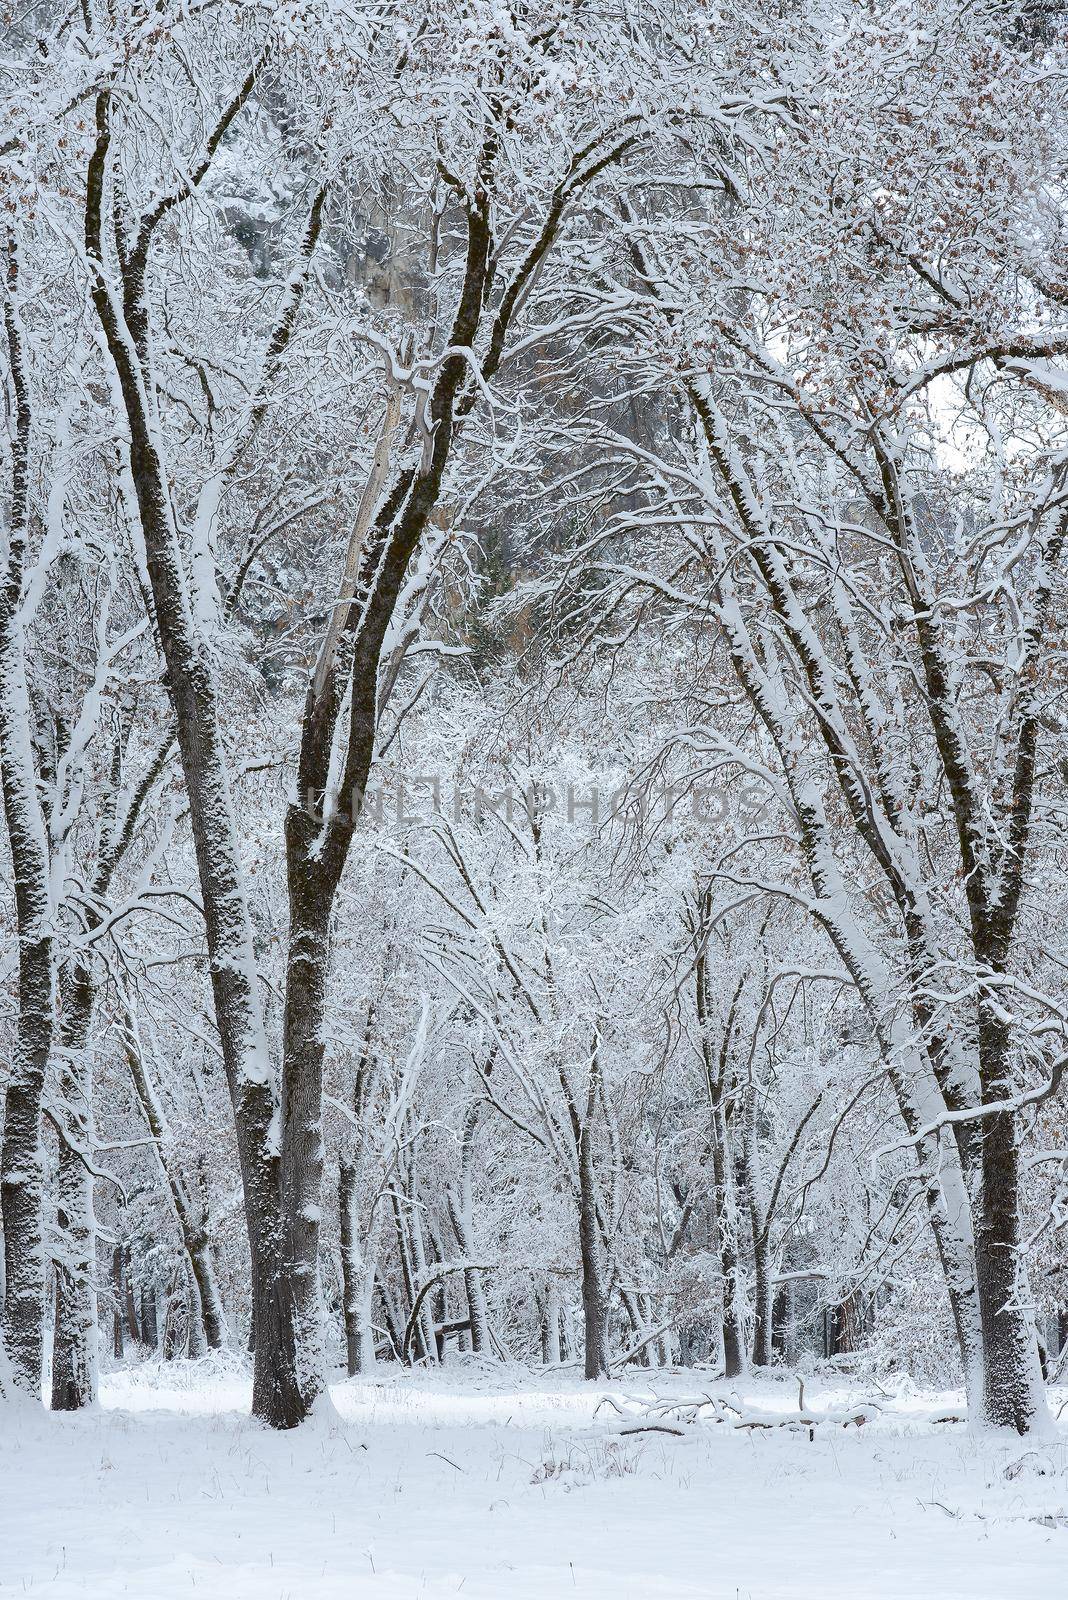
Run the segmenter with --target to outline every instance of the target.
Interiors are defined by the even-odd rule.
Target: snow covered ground
[[[247,1417],[248,1384],[241,1374],[152,1365],[106,1378],[102,1409],[84,1417],[0,1414],[0,1594],[95,1600],[433,1600],[459,1594],[470,1600],[795,1600],[929,1600],[1050,1600],[1068,1594],[1068,1428],[1053,1445],[969,1441],[961,1425],[930,1420],[953,1409],[952,1397],[902,1394],[867,1427],[795,1433],[698,1425],[681,1438],[653,1432],[621,1437],[615,1413],[593,1414],[602,1395],[698,1394],[701,1374],[637,1374],[599,1389],[567,1376],[467,1370],[432,1378],[390,1368],[332,1389],[336,1414],[293,1434],[271,1435]],[[783,1412],[797,1406],[794,1383],[767,1379],[742,1386],[745,1405]],[[810,1387],[807,1408],[841,1408],[862,1395]]]

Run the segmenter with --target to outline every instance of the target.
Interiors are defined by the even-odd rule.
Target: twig
[[[646,1423],[619,1429],[621,1435],[627,1435],[648,1432],[655,1432],[664,1433],[680,1437],[685,1437],[686,1429],[659,1423]]]

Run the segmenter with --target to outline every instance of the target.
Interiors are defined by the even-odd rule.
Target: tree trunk
[[[95,97],[96,138],[87,173],[85,244],[92,277],[91,294],[118,378],[129,430],[128,454],[157,629],[165,660],[198,866],[214,1004],[224,1067],[234,1112],[251,1259],[255,1357],[252,1409],[257,1417],[280,1429],[298,1424],[307,1413],[306,1374],[299,1361],[296,1306],[284,1269],[275,1092],[245,884],[212,668],[193,617],[166,472],[159,444],[154,386],[145,374],[151,369],[149,320],[144,281],[151,234],[140,234],[135,259],[125,261],[120,296],[114,289],[113,259],[105,241],[104,200],[111,161],[111,96],[105,89]]]
[[[772,1291],[770,1275],[768,1239],[758,1237],[754,1242],[754,1300],[753,1365],[758,1367],[771,1365],[773,1358],[772,1329]]]
[[[745,1310],[739,1266],[739,1225],[728,1098],[732,1085],[731,1049],[735,1014],[743,986],[738,984],[720,1033],[718,1051],[713,1042],[712,980],[707,942],[700,938],[694,967],[695,1005],[700,1031],[700,1043],[711,1116],[709,1135],[713,1165],[713,1191],[710,1197],[710,1210],[718,1241],[722,1290],[721,1335],[725,1377],[739,1376],[746,1368]],[[701,927],[707,923],[711,909],[710,889],[700,899]]]
[[[752,1358],[754,1367],[769,1366],[772,1360],[772,1289],[770,1275],[770,1254],[769,1223],[758,1139],[757,1118],[757,1087],[750,1081],[745,1088],[744,1116],[741,1154],[745,1193],[752,1235],[753,1261],[753,1312],[754,1316]]]
[[[397,1245],[397,1252],[406,1303],[409,1309],[414,1305],[416,1292],[414,1284],[407,1240],[403,1223],[401,1204],[395,1191],[392,1191],[391,1198]],[[402,1348],[402,1344],[393,1338],[398,1354],[402,1360],[407,1361],[407,1354]],[[415,1339],[418,1347],[420,1336],[418,1325],[415,1331]],[[397,1317],[396,1322],[402,1328],[404,1319]]]
[[[205,1333],[204,1315],[198,1283],[187,1265],[186,1282],[186,1301],[188,1308],[187,1355],[192,1359],[203,1359],[209,1349]]]
[[[39,1399],[42,1373],[45,1270],[41,1229],[42,1194],[41,1109],[51,1034],[53,982],[50,938],[20,943],[19,1013],[15,1060],[6,1093],[2,1154],[0,1158],[0,1203],[4,1240],[4,1269],[3,1342],[17,1386]]]
[[[544,1364],[558,1366],[562,1363],[559,1296],[555,1283],[550,1280],[542,1307],[542,1355]]]
[[[459,1191],[449,1188],[448,1195],[450,1217],[461,1255],[468,1260],[476,1259],[474,1239],[472,1170],[474,1150],[474,1138],[481,1106],[476,1101],[469,1109],[465,1118],[461,1146],[461,1175]],[[481,1270],[473,1267],[464,1271],[464,1280],[469,1316],[470,1349],[475,1354],[485,1353],[490,1347],[489,1314]]]
[[[575,1342],[571,1306],[560,1306],[559,1319],[561,1360],[566,1364],[570,1364],[575,1361],[577,1355]]]
[[[986,1422],[994,1427],[1008,1427],[1023,1435],[1045,1421],[1047,1410],[1040,1368],[1034,1313],[1020,1237],[1020,1164],[1017,1119],[1013,1113],[1000,1113],[984,1119],[981,1152],[982,1185],[976,1225],[976,1272],[983,1333],[983,1405]],[[1000,1060],[984,1074],[984,1097],[992,1099],[1011,1090],[1010,1079]],[[981,1036],[986,1029],[989,1039],[980,1041],[1004,1057],[1009,1043],[999,1023],[991,1024],[980,1022]]]
[[[199,1320],[206,1349],[222,1349],[227,1343],[227,1324],[219,1289],[211,1243],[202,1231],[195,1234],[187,1244],[189,1264],[199,1303]]]
[[[774,1301],[773,1312],[773,1349],[781,1358],[785,1366],[792,1368],[796,1360],[796,1333],[795,1288],[792,1279],[780,1285]]]
[[[132,1247],[127,1243],[124,1253],[124,1283],[126,1324],[131,1340],[139,1345],[142,1341],[138,1313],[138,1305],[132,1267]]]
[[[744,1307],[738,1255],[738,1212],[732,1161],[730,1157],[726,1119],[721,1106],[714,1112],[712,1149],[714,1188],[712,1198],[713,1216],[718,1242],[722,1288],[722,1337],[725,1377],[736,1377],[746,1370],[746,1345],[744,1327]]]
[[[292,1306],[293,1336],[298,1359],[295,1376],[305,1414],[316,1402],[325,1384],[324,1318],[319,1263],[319,1245],[324,1154],[322,1107],[326,989],[329,966],[331,913],[336,883],[325,884],[323,871],[313,857],[320,824],[301,804],[291,807],[285,823],[290,922],[283,1028],[281,1191],[284,1248],[282,1265]]]
[[[112,1255],[111,1287],[113,1336],[112,1341],[112,1352],[115,1359],[120,1361],[124,1356],[123,1308],[124,1304],[123,1279],[123,1247],[118,1244],[113,1247]]]
[[[7,564],[0,582],[0,778],[13,870],[18,946],[18,1006],[13,1058],[7,1086],[0,1165],[0,1223],[4,1239],[4,1298],[0,1334],[15,1386],[37,1400],[41,1397],[44,1326],[45,1266],[41,1229],[42,1197],[41,1113],[54,1016],[54,969],[49,846],[36,783],[22,613],[24,575],[28,543],[31,410],[20,323],[15,306],[18,285],[16,253],[9,244],[4,318],[15,413]]]
[[[372,1281],[372,1288],[377,1290],[384,1328],[389,1340],[394,1360],[403,1358],[403,1322],[395,1300],[388,1294],[386,1286],[376,1273]]]
[[[57,1223],[63,1242],[63,1256],[55,1262],[57,1292],[52,1364],[51,1407],[57,1411],[73,1411],[94,1404],[97,1396],[99,1338],[95,1276],[96,1243],[93,1222],[93,1180],[82,1161],[64,1144],[60,1151],[57,1178]]]
[[[585,1341],[584,1374],[588,1381],[607,1375],[606,1327],[606,1305],[601,1280],[596,1184],[592,1145],[594,1114],[596,1103],[596,1072],[591,1068],[587,1111],[581,1127],[578,1153],[579,1201],[579,1232]]]
[[[428,1264],[423,1233],[420,1208],[413,1204],[408,1207],[405,1219],[409,1242],[413,1287],[416,1297],[428,1277]],[[435,1326],[435,1319],[431,1304],[432,1295],[427,1295],[423,1299],[419,1314],[420,1341],[426,1362],[430,1365],[437,1365],[439,1361],[439,1349]],[[410,1192],[412,1200],[416,1199],[414,1174],[410,1174]]]
[[[57,1221],[60,1243],[55,1260],[57,1288],[52,1370],[51,1409],[72,1411],[94,1403],[97,1392],[99,1334],[95,1278],[96,1248],[93,1177],[89,1169],[93,1091],[93,1060],[88,1042],[96,990],[87,964],[76,963],[61,988],[63,1004],[58,1083],[64,1126],[60,1139],[56,1185]]]
[[[656,1335],[651,1349],[652,1364],[662,1367],[670,1367],[673,1363],[673,1338],[671,1329],[665,1329]],[[655,1305],[650,1295],[644,1295],[641,1300],[642,1312],[647,1326],[654,1326],[665,1320]]]
[[[536,248],[527,253],[495,315],[477,386],[470,381],[468,358],[482,326],[494,270],[488,181],[496,160],[496,140],[487,138],[477,201],[466,209],[467,253],[445,355],[425,402],[429,440],[418,461],[402,468],[373,520],[385,472],[373,472],[356,523],[355,564],[336,625],[331,625],[305,701],[295,802],[287,811],[285,835],[290,918],[281,1060],[281,1106],[274,1105],[273,1078],[211,664],[192,613],[157,413],[146,278],[155,228],[188,191],[177,191],[130,227],[129,249],[118,249],[112,203],[111,90],[101,89],[95,99],[96,137],[86,176],[85,245],[93,300],[118,378],[129,430],[128,452],[158,632],[163,648],[196,849],[217,1023],[237,1129],[252,1265],[255,1342],[254,1414],[277,1427],[299,1424],[324,1388],[318,1251],[323,1160],[322,1077],[330,917],[374,752],[384,641],[411,561],[437,505],[454,438],[499,364],[511,319],[556,232],[574,179],[559,185]],[[346,689],[348,710],[339,810],[330,818],[312,816],[308,798],[325,794]],[[285,350],[299,308],[302,278],[297,273],[267,348],[270,364]],[[208,162],[256,86],[255,65],[221,114],[207,142]],[[299,260],[307,268],[319,238],[326,188],[312,205]]]
[[[39,1399],[42,1374],[45,1267],[41,1227],[43,1188],[41,1137],[42,1098],[51,1042],[54,986],[51,937],[20,933],[17,1034],[14,1060],[6,1091],[2,1151],[0,1155],[0,1207],[4,1244],[3,1342],[17,1386]],[[33,898],[32,885],[16,885],[16,897],[25,903]],[[23,929],[32,919],[28,904],[18,919]],[[5,768],[5,791],[11,787]]]
[[[159,1343],[157,1293],[155,1283],[141,1285],[141,1323],[145,1344],[149,1349],[158,1350]]]
[[[359,1242],[358,1190],[358,1172],[355,1162],[342,1160],[339,1167],[339,1201],[344,1324],[346,1339],[347,1372],[350,1377],[368,1370],[374,1365],[374,1344],[370,1326],[375,1277],[373,1265],[363,1263]]]

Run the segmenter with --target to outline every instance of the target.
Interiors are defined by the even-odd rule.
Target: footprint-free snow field
[[[721,1394],[748,1418],[797,1411],[797,1383],[786,1379],[728,1385],[698,1372],[637,1374],[598,1388],[566,1376],[469,1369],[431,1378],[391,1367],[332,1387],[333,1412],[290,1434],[272,1434],[248,1418],[249,1386],[241,1372],[177,1362],[116,1373],[104,1381],[103,1404],[93,1415],[5,1414],[0,1509],[0,1593],[66,1600],[435,1600],[459,1594],[470,1600],[783,1600],[1052,1600],[1068,1592],[1068,1429],[1044,1444],[970,1439],[960,1422],[937,1422],[959,1404],[952,1395],[809,1385],[805,1412],[824,1414],[876,1403],[863,1427],[822,1424],[813,1432],[698,1421],[677,1433],[629,1432],[653,1399]]]

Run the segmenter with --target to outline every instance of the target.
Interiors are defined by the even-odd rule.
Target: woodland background
[[[754,0],[744,5],[416,0],[300,4],[85,0],[9,12],[0,53],[0,218],[4,271],[0,756],[6,824],[0,901],[4,1392],[75,1410],[94,1401],[99,1365],[142,1353],[249,1352],[257,1417],[288,1428],[316,1407],[330,1371],[366,1372],[376,1361],[578,1363],[589,1378],[638,1366],[812,1366],[963,1386],[973,1420],[1029,1431],[1049,1426],[1044,1386],[1068,1340],[1066,1140],[1065,536],[1068,531],[1067,49],[1064,12],[1018,0]]]

